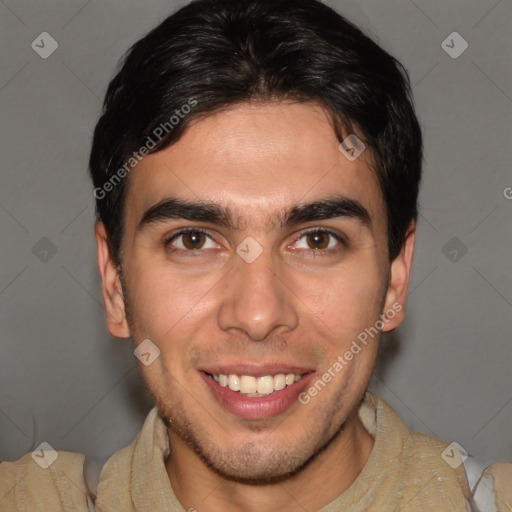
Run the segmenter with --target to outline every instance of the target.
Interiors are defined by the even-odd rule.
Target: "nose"
[[[266,339],[273,330],[280,328],[284,330],[291,330],[296,327],[298,319],[297,313],[293,304],[293,295],[287,286],[283,276],[279,276],[277,268],[272,268],[272,257],[265,249],[256,260],[249,263],[237,256],[234,268],[230,275],[230,279],[225,289],[225,293],[221,307],[218,314],[219,327],[228,332],[241,331],[253,341],[261,341]]]

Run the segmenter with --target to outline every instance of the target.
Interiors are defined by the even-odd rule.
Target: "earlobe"
[[[388,315],[388,320],[385,324],[383,331],[389,331],[397,327],[403,321],[406,301],[413,259],[416,229],[416,225],[414,221],[410,223],[403,246],[398,256],[391,262],[390,275],[383,314],[393,311],[393,315]]]
[[[107,329],[112,336],[119,338],[126,338],[130,336],[129,328],[127,323],[122,289],[118,271],[110,255],[106,230],[103,223],[98,222],[95,227],[95,236],[97,244],[97,263],[101,279],[102,293],[107,320]]]

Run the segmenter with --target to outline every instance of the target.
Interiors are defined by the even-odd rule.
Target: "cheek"
[[[379,315],[386,288],[385,278],[376,262],[372,261],[371,263],[348,266],[330,274],[323,300],[326,318],[337,334],[350,335],[355,335],[366,327],[373,324]]]
[[[210,310],[215,292],[215,284],[219,279],[219,275],[207,274],[200,276],[173,271],[164,265],[150,265],[142,262],[131,269],[131,275],[135,276],[131,281],[129,288],[129,298],[130,306],[139,336],[154,338],[156,343],[167,347],[172,339],[173,348],[182,343],[186,343],[197,331],[198,322],[202,322]]]

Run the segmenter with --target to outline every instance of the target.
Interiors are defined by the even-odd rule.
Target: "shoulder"
[[[411,432],[412,445],[411,456],[411,469],[407,476],[408,493],[412,502],[417,502],[422,504],[434,504],[444,510],[471,510],[470,505],[471,500],[469,487],[464,468],[461,454],[449,443],[419,432]]]
[[[25,455],[17,461],[0,463],[0,512],[15,511],[29,511],[42,509],[56,511],[66,510],[87,511],[87,490],[83,475],[83,466],[85,457],[83,454],[64,451],[48,451],[42,450],[38,452],[32,452]]]
[[[490,512],[510,512],[512,509],[512,463],[496,463],[492,464],[482,471],[478,464],[468,459],[471,464],[465,464],[468,479],[473,479],[472,492],[476,504],[480,510],[484,510]]]
[[[413,455],[414,467],[408,476],[409,482],[415,481],[414,489],[418,491],[419,495],[424,494],[426,499],[431,500],[433,494],[438,495],[442,503],[449,503],[454,507],[457,502],[459,508],[452,508],[452,510],[479,510],[489,512],[512,512],[512,463],[498,463],[492,464],[486,468],[480,464],[455,443],[447,443],[443,441],[418,432],[410,432],[413,440]]]
[[[391,406],[382,399],[373,395],[371,404],[377,409],[377,434],[385,433],[387,442],[396,442],[399,446],[400,457],[407,459],[406,470],[407,478],[418,485],[424,486],[426,481],[440,481],[451,480],[465,482],[464,470],[461,468],[462,462],[461,458],[456,459],[458,453],[451,450],[452,445],[435,437],[419,432],[410,430],[403,422]]]
[[[376,442],[373,450],[379,449],[385,456],[390,473],[395,475],[395,492],[398,499],[396,509],[409,512],[449,510],[466,512],[469,490],[462,463],[452,463],[446,451],[451,446],[442,440],[419,432],[411,431],[388,404],[374,395],[369,403],[376,409]]]
[[[512,512],[512,463],[495,463],[486,468],[466,453],[464,449],[456,443],[449,443],[423,433],[412,431],[405,425],[393,409],[382,399],[369,393],[365,401],[367,408],[360,416],[366,428],[373,435],[372,428],[377,431],[377,438],[384,436],[386,444],[394,444],[397,455],[393,463],[402,465],[399,489],[396,490],[400,498],[400,510],[413,511],[438,510],[469,511],[480,510],[488,512]]]

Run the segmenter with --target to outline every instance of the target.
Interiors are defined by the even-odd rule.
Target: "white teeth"
[[[278,391],[284,389],[286,386],[286,382],[285,375],[283,374],[279,374],[275,376],[274,377],[274,390]]]
[[[216,382],[221,386],[226,387],[233,391],[237,391],[249,396],[256,396],[269,395],[275,391],[279,391],[293,384],[302,378],[301,374],[288,373],[290,374],[281,373],[274,376],[268,375],[257,377],[252,376],[231,374],[227,375],[223,374],[211,375]]]
[[[228,388],[234,391],[239,391],[241,387],[240,384],[240,380],[237,375],[230,374],[228,378]]]
[[[257,379],[257,392],[261,394],[269,394],[273,392],[274,390],[274,378],[271,376],[262,376]]]
[[[256,393],[257,391],[257,387],[256,378],[252,376],[250,376],[242,375],[240,379],[240,389],[241,393],[246,393],[244,394],[252,393]]]

